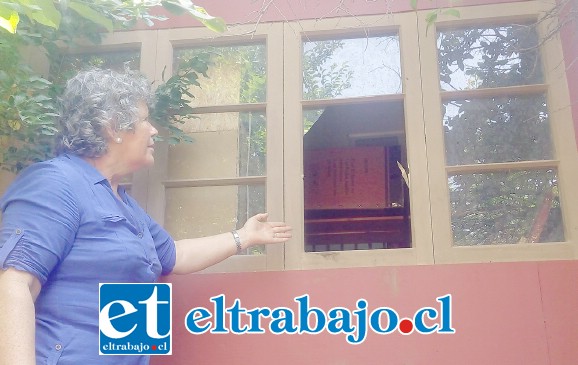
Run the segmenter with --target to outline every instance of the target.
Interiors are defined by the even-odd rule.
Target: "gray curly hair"
[[[56,141],[56,153],[69,153],[84,157],[96,158],[104,155],[107,151],[108,144],[107,132],[112,131],[116,132],[128,130],[132,130],[138,119],[138,105],[140,101],[150,105],[153,99],[153,95],[150,84],[146,77],[140,73],[128,70],[122,73],[111,70],[91,69],[79,73],[68,81],[60,103],[61,108],[58,123],[59,132]]]

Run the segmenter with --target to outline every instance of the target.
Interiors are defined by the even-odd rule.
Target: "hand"
[[[241,238],[244,248],[250,247],[256,245],[274,243],[282,243],[288,241],[292,236],[291,232],[292,228],[283,222],[267,222],[268,214],[266,213],[261,213],[249,218],[243,227],[238,231]]]

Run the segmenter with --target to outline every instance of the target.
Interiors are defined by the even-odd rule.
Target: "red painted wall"
[[[212,0],[208,1],[197,1],[193,3],[205,8],[209,14],[221,17],[229,24],[253,24],[257,22],[288,21],[299,19],[314,19],[331,17],[371,15],[412,11],[409,0],[385,0],[380,1],[360,0],[289,0],[281,1],[229,0]],[[431,9],[441,7],[481,5],[494,3],[523,2],[528,0],[462,0],[458,2],[447,0],[433,1],[417,0],[418,10]],[[175,17],[171,15],[171,20],[157,23],[156,28],[167,28],[201,26],[199,22],[188,16]]]
[[[578,261],[540,262],[362,268],[352,269],[174,276],[166,279],[173,284],[173,355],[153,358],[152,365],[169,364],[220,364],[282,365],[287,364],[391,364],[546,365],[575,365],[578,358]],[[205,307],[213,312],[213,303],[208,299],[225,293],[229,307],[237,297],[245,308],[285,306],[297,310],[294,298],[308,293],[312,304],[327,311],[332,307],[341,306],[354,310],[358,299],[366,298],[370,309],[386,306],[393,308],[402,316],[412,316],[416,310],[424,306],[439,307],[435,297],[452,294],[453,319],[452,324],[457,333],[421,335],[415,332],[405,336],[398,333],[386,335],[370,333],[365,341],[358,345],[347,344],[344,334],[332,335],[325,332],[315,335],[275,335],[270,333],[264,319],[265,334],[211,334],[193,335],[185,329],[184,320],[188,311],[196,307]]]

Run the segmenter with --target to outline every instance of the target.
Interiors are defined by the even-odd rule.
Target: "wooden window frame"
[[[294,227],[293,238],[285,247],[285,269],[306,269],[398,265],[433,264],[431,221],[428,185],[415,183],[415,181],[427,181],[427,170],[424,127],[422,120],[423,112],[420,79],[418,40],[416,34],[415,13],[402,13],[383,16],[376,16],[302,21],[285,24],[285,127],[285,145],[299,153],[286,153],[284,163],[285,167],[286,215],[288,222]],[[303,145],[303,107],[341,105],[375,100],[382,101],[403,101],[408,165],[411,172],[410,192],[412,248],[314,252],[305,252],[304,241]],[[302,100],[302,44],[304,40],[331,37],[335,39],[359,34],[363,35],[369,29],[371,34],[389,32],[398,34],[400,41],[401,62],[403,89],[402,94],[325,100]]]
[[[167,180],[168,145],[160,144],[156,151],[156,162],[153,168],[135,174],[131,192],[155,220],[164,224],[165,188],[265,184],[267,193],[267,209],[272,220],[285,220],[294,227],[293,239],[285,244],[267,246],[265,255],[235,255],[205,272],[227,272],[335,268],[373,266],[506,261],[525,261],[578,259],[578,205],[572,203],[572,192],[578,184],[578,171],[575,167],[578,158],[562,49],[560,40],[555,38],[540,46],[545,78],[543,84],[477,90],[441,91],[437,61],[437,29],[512,22],[531,19],[548,10],[547,5],[536,1],[526,1],[522,4],[510,3],[457,8],[460,12],[459,19],[441,15],[435,23],[429,26],[426,20],[429,10],[388,15],[299,21],[234,27],[236,35],[221,36],[204,28],[185,28],[118,32],[105,36],[102,46],[105,50],[141,47],[141,71],[157,84],[162,81],[162,74],[172,75],[173,47],[204,45],[230,46],[254,43],[255,39],[265,41],[267,52],[267,99],[264,103],[210,106],[197,108],[200,113],[265,110],[267,123],[267,176],[207,179]],[[303,108],[375,102],[403,101],[408,165],[410,174],[410,191],[412,248],[346,251],[304,252],[303,165]],[[447,174],[526,168],[535,169],[556,167],[565,228],[565,242],[478,246],[453,246]],[[477,165],[446,166],[441,108],[442,101],[452,98],[467,97],[534,94],[542,92],[546,95],[555,154],[553,160]],[[402,94],[325,100],[302,100],[301,46],[304,39],[349,37],[364,33],[367,29],[398,33],[400,44],[403,90]],[[540,34],[545,34],[549,24],[540,25]]]
[[[217,113],[262,110],[266,113],[267,133],[267,175],[246,177],[203,179],[191,179],[169,180],[167,168],[168,154],[168,144],[162,144],[156,151],[156,162],[150,173],[148,184],[149,189],[147,203],[149,213],[158,221],[164,223],[165,205],[165,189],[170,188],[249,185],[256,184],[264,184],[266,188],[266,204],[270,220],[284,220],[283,208],[284,196],[282,181],[283,170],[280,162],[283,155],[283,144],[282,125],[283,121],[282,98],[282,26],[278,24],[265,24],[257,26],[242,26],[234,28],[239,35],[231,35],[217,38],[216,33],[204,28],[183,28],[159,30],[158,35],[155,81],[161,82],[163,71],[166,78],[172,76],[173,50],[177,47],[210,46],[230,46],[261,43],[266,45],[267,98],[265,102],[252,104],[235,104],[200,107],[195,110],[199,113]],[[283,266],[283,245],[268,245],[264,255],[235,255],[216,265],[204,270],[204,272],[227,272],[281,270]]]
[[[529,1],[522,6],[518,3],[478,6],[460,8],[460,19],[441,18],[428,29],[425,11],[419,14],[419,35],[421,40],[423,87],[430,92],[424,94],[424,117],[426,128],[431,196],[435,263],[451,263],[572,259],[578,257],[577,239],[578,235],[578,210],[571,200],[572,191],[578,182],[578,175],[575,164],[578,159],[562,50],[559,39],[551,39],[540,46],[545,80],[544,84],[487,89],[456,91],[441,91],[437,61],[436,30],[473,25],[517,23],[526,20],[536,20],[540,14],[548,10],[547,4]],[[464,246],[454,246],[450,222],[451,218],[447,181],[449,173],[463,173],[493,171],[505,171],[522,168],[535,169],[556,168],[565,230],[565,242]],[[483,165],[446,166],[442,122],[441,105],[444,100],[469,97],[535,94],[542,91],[546,96],[549,109],[549,117],[555,156],[555,160],[504,163]],[[538,30],[539,36],[545,33],[550,24],[541,23]]]

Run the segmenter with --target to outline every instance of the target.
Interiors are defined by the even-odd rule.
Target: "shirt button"
[[[55,346],[55,350],[60,351],[62,349],[62,345],[60,344],[56,344]]]
[[[139,232],[138,235],[139,238],[142,238],[143,237],[143,233],[141,232]]]
[[[22,232],[23,231],[19,228],[15,230],[15,233],[18,235],[20,235]]]

